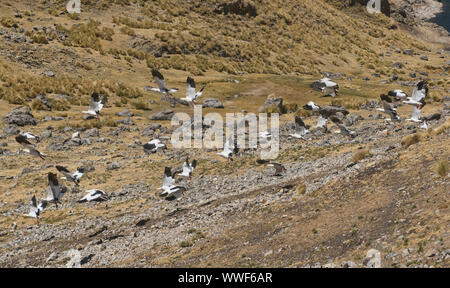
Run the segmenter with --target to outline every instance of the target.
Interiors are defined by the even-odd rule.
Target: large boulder
[[[17,125],[22,127],[28,125],[37,125],[37,123],[29,107],[21,106],[8,113],[5,117],[4,120],[7,124]]]
[[[205,108],[224,108],[224,107],[221,101],[217,99],[213,98],[205,98],[203,101],[202,107]]]
[[[171,120],[174,115],[175,114],[173,110],[165,110],[158,113],[154,114],[150,116],[149,115],[149,120]]]

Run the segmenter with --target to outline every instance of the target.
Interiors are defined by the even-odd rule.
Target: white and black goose
[[[36,198],[34,195],[31,199],[30,208],[29,213],[23,216],[35,218],[38,220],[39,220],[40,215],[46,207],[47,205],[47,201],[44,200],[39,203],[39,205],[38,206]]]
[[[100,100],[99,94],[95,92],[91,95],[91,97],[88,111],[82,111],[82,113],[83,113],[96,118],[98,119],[100,114],[100,112],[106,103],[107,101],[107,97],[106,95]]]
[[[160,193],[160,197],[165,197],[165,200],[171,201],[176,199],[180,197],[186,190],[186,188],[182,186],[175,185],[175,181],[174,174],[172,174],[170,167],[165,167],[165,169],[163,177],[163,185],[159,188],[157,189],[162,189],[163,191],[164,192]]]
[[[109,199],[109,195],[105,192],[101,190],[97,189],[93,189],[85,191],[86,194],[79,200],[76,202],[81,203],[94,201],[98,202],[105,201]]]
[[[404,99],[406,99],[408,96],[405,92],[399,89],[395,89],[388,92],[388,96],[395,97],[393,98],[397,101]]]
[[[143,145],[144,151],[144,152],[148,154],[152,154],[157,152],[161,150],[162,150],[164,153],[166,148],[167,148],[165,143],[161,142],[159,139],[155,139]]]
[[[63,185],[59,183],[56,174],[49,172],[48,175],[48,188],[46,201],[50,201],[54,203],[57,208],[57,204],[62,198],[67,191],[67,188]]]
[[[162,186],[157,189],[162,190],[164,191],[160,194],[164,194],[160,196],[165,196],[166,191],[170,190],[170,186],[171,188],[175,183],[175,178],[171,171],[171,168],[169,167],[165,167],[164,173],[163,176]]]
[[[206,85],[203,86],[200,90],[196,92],[196,85],[194,79],[190,77],[187,77],[186,86],[186,97],[179,100],[183,100],[193,104],[195,104],[195,100],[201,96]]]
[[[79,167],[75,173],[71,173],[66,167],[62,166],[56,165],[56,169],[62,174],[65,176],[60,178],[68,181],[75,183],[76,186],[79,186],[80,180],[84,173],[84,168]]]
[[[303,121],[300,116],[295,116],[295,133],[293,134],[289,134],[289,137],[291,137],[299,139],[304,139],[304,136],[309,132],[307,127]]]
[[[165,82],[164,76],[156,69],[152,69],[152,71],[151,72],[154,79],[154,82],[159,86],[157,87],[149,87],[151,91],[153,91],[158,92],[162,94],[166,94],[173,93],[178,91],[178,88],[174,88],[168,89]]]
[[[190,182],[194,170],[197,164],[197,160],[194,159],[192,162],[189,162],[189,157],[186,157],[186,159],[182,166],[181,173],[177,173],[177,175],[184,177],[187,177]],[[179,172],[178,170],[177,172]]]
[[[29,142],[25,136],[21,135],[17,135],[15,138],[16,142],[17,142],[23,146],[24,148],[23,150],[28,153],[29,153],[33,156],[37,156],[44,160],[46,155],[40,152]]]
[[[320,106],[319,106],[312,101],[310,101],[305,105],[302,107],[306,110],[313,111],[318,111],[320,108]]]
[[[407,97],[407,100],[402,102],[406,104],[415,106],[422,105],[422,100],[425,100],[428,94],[428,85],[427,81],[423,80],[418,83],[414,89],[411,97]]]
[[[232,159],[233,154],[237,154],[239,150],[239,148],[235,147],[234,142],[229,139],[225,142],[224,149],[222,152],[216,154],[225,158],[229,161],[233,161],[233,157]]]
[[[40,140],[39,136],[37,136],[29,132],[23,132],[19,134],[23,136],[28,140],[33,140],[37,142],[37,143],[41,141]]]

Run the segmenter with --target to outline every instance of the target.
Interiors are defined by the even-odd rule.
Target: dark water
[[[430,21],[439,25],[445,28],[450,32],[450,0],[444,0],[440,1],[444,4],[444,12],[440,14],[439,14],[434,18],[430,20]]]

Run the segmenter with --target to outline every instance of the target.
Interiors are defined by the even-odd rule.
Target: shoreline
[[[450,32],[443,27],[431,21],[434,18],[441,13],[445,12],[444,9],[444,3],[433,0],[422,0],[424,1],[417,0],[413,1],[399,0],[393,0],[391,4],[391,17],[399,22],[399,23],[404,25],[404,28],[417,37],[418,37],[427,42],[442,44],[449,48],[450,44]]]

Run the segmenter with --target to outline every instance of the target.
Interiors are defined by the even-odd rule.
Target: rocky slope
[[[78,17],[62,13],[65,1],[1,1],[0,9],[0,267],[354,267],[449,267],[449,261],[449,112],[449,53],[442,44],[423,41],[405,33],[400,22],[382,15],[367,15],[360,5],[341,6],[339,1],[218,1],[112,1],[100,0],[86,6]],[[260,150],[243,149],[231,164],[220,158],[214,149],[176,149],[169,143],[173,128],[168,120],[176,112],[192,113],[191,107],[168,102],[148,89],[151,80],[150,67],[162,70],[169,86],[179,88],[178,99],[184,94],[186,76],[194,76],[198,85],[207,84],[199,104],[205,100],[217,108],[204,108],[202,113],[258,112],[268,98],[283,98],[281,121],[280,154],[276,161],[284,164],[288,171],[282,176],[273,176],[272,168],[258,164]],[[397,126],[385,123],[384,116],[377,111],[379,95],[393,89],[404,89],[409,95],[418,79],[428,79],[430,90],[423,115],[440,113],[440,119],[429,121],[430,130],[423,130],[411,122],[403,121]],[[24,217],[33,194],[39,199],[45,195],[48,171],[56,172],[55,165],[63,165],[73,170],[81,166],[87,171],[78,188],[66,182],[69,189],[58,208],[51,204],[43,213],[39,225],[32,219]],[[313,130],[305,141],[288,139],[295,115],[301,115],[308,125],[316,125],[317,116],[301,108],[310,100],[320,105],[343,106],[350,114],[338,116],[357,134],[354,138],[344,137],[331,123],[329,133]],[[180,167],[186,156],[199,161],[191,182],[179,180],[188,190],[179,200],[170,202],[158,197],[164,166]],[[24,130],[41,136],[37,148],[49,156],[43,161],[23,152],[13,138]],[[100,120],[84,120],[81,111],[86,110],[93,90],[109,96]],[[324,74],[340,84],[340,96],[326,99],[310,85]],[[86,189],[105,190],[112,197],[103,203],[76,203]],[[157,137],[168,143],[167,153],[145,154],[141,145]],[[399,105],[398,110],[402,119],[409,118],[411,106]],[[80,140],[68,140],[74,132],[80,132]]]

